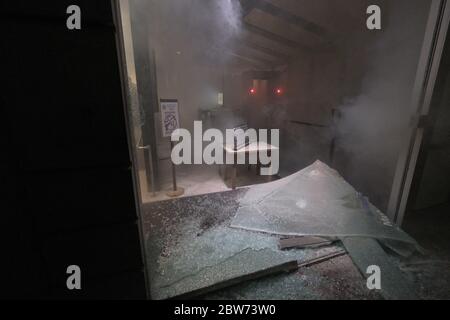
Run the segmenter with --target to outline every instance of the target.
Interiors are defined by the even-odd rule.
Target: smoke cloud
[[[339,145],[346,154],[346,176],[358,189],[371,196],[373,201],[381,208],[386,209],[392,183],[399,151],[412,116],[411,96],[427,19],[430,1],[414,1],[396,0],[390,1],[384,9],[385,26],[378,39],[372,46],[368,69],[362,85],[362,93],[345,102],[340,108],[342,115],[338,130],[340,136]]]

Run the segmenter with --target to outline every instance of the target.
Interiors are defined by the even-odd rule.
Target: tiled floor
[[[231,170],[229,170],[227,180],[224,179],[219,172],[219,165],[183,165],[176,168],[177,180],[177,185],[183,188],[185,192],[181,197],[186,197],[225,191],[231,190],[230,178],[231,174]],[[172,189],[172,180],[171,165],[169,160],[161,160],[160,165],[161,191],[154,194],[146,191],[145,180],[145,171],[140,171],[140,177],[143,203],[146,203],[173,199],[166,195],[166,192]],[[237,186],[239,187],[266,182],[268,177],[257,176],[254,166],[250,170],[245,166],[238,167]]]

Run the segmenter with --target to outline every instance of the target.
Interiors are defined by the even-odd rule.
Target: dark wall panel
[[[66,20],[66,8],[71,5],[77,5],[82,8],[83,20],[89,23],[106,24],[113,25],[112,12],[112,8],[109,1],[102,0],[98,1],[86,0],[48,0],[40,1],[18,0],[12,1],[4,1],[0,2],[0,13],[4,15],[11,16],[17,19],[36,19],[40,21],[57,20]]]
[[[110,224],[125,223],[137,219],[134,203],[129,200],[133,198],[133,186],[131,176],[131,170],[127,168],[95,168],[90,170],[77,170],[59,173],[51,172],[47,173],[31,174],[24,176],[25,188],[24,199],[25,209],[33,219],[37,233],[43,235],[95,227]]]
[[[24,142],[20,150],[23,169],[30,170],[42,170],[50,168],[63,168],[112,165],[129,165],[129,160],[122,104],[121,88],[117,60],[114,33],[112,28],[88,28],[84,31],[69,31],[58,23],[41,24],[37,21],[28,22],[6,20],[6,34],[3,40],[9,45],[5,48],[9,67],[3,70],[3,77],[7,81],[6,88],[10,93],[21,90],[15,94],[7,94],[4,99],[9,108],[14,137]]]
[[[81,269],[82,273],[82,286],[87,286],[86,290],[91,286],[104,279],[127,271],[138,270],[142,267],[142,262],[140,258],[139,235],[135,224],[130,224],[126,225],[122,225],[91,229],[79,231],[75,233],[65,233],[61,235],[47,238],[43,241],[42,246],[43,258],[50,272],[50,279],[52,287],[57,288],[65,288],[67,276],[65,273],[67,267],[73,264],[77,264]],[[59,271],[64,269],[64,273]]]
[[[2,283],[1,297],[47,298],[145,298],[145,284],[130,160],[118,59],[111,3],[107,1],[42,1],[36,2],[19,0],[0,2],[0,120],[2,157],[0,157],[0,177],[2,228],[3,243],[7,244],[3,257],[8,283]],[[66,287],[66,268],[72,264],[81,266],[82,291],[69,291]],[[66,25],[66,8],[73,4],[81,6],[82,30],[67,30]]]

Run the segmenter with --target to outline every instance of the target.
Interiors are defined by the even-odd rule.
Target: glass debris
[[[335,171],[322,162],[318,161],[312,165],[292,175],[280,180],[262,185],[252,186],[240,201],[240,207],[231,223],[231,227],[248,230],[280,235],[302,236],[307,235],[330,237],[367,237],[382,240],[393,240],[417,246],[416,241],[398,228],[389,223],[388,219],[349,184]]]

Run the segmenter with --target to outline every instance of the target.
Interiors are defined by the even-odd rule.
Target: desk
[[[270,144],[263,142],[253,142],[248,145],[237,150],[234,150],[234,145],[224,145],[225,159],[227,159],[232,156],[234,160],[232,166],[233,166],[232,173],[232,190],[236,189],[237,165],[237,156],[240,155],[245,154],[246,156],[252,154],[256,154],[257,162],[257,172],[260,173],[260,169],[261,165],[259,159],[259,152],[266,152],[270,157],[271,151],[280,149],[279,148]],[[224,179],[226,179],[226,167],[225,172]],[[268,176],[268,179],[271,179],[271,176]],[[225,162],[225,166],[228,164]]]

